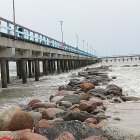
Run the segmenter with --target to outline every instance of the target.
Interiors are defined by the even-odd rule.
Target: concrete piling
[[[7,75],[7,83],[9,84],[10,83],[10,79],[9,68],[9,61],[7,59],[6,63],[6,67]]]
[[[7,60],[3,59],[1,61],[1,76],[2,88],[7,88],[7,74],[6,65],[6,61]]]
[[[29,74],[29,78],[32,78],[32,64],[31,60],[28,60],[28,68]]]
[[[39,81],[39,74],[40,76],[39,71],[39,61],[37,60],[33,61],[35,62],[35,81]]]
[[[25,84],[27,83],[27,79],[26,66],[26,59],[21,59],[21,65],[22,79],[22,83]]]

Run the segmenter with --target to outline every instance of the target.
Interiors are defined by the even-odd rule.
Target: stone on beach
[[[99,136],[91,136],[85,139],[82,140],[108,140],[106,138]]]
[[[90,112],[96,109],[97,108],[97,104],[93,101],[84,101],[79,104],[79,109],[83,111],[86,111]]]
[[[97,120],[94,118],[87,118],[84,122],[88,123],[97,124]]]
[[[103,128],[104,127],[110,123],[105,119],[104,119],[99,123],[98,123],[97,127]]]
[[[13,116],[10,121],[4,129],[6,130],[13,131],[27,129],[33,129],[33,120],[29,113],[28,113],[24,111],[20,111],[15,114]]]
[[[73,104],[79,104],[80,102],[80,97],[77,95],[67,95],[63,97],[60,101],[68,101],[72,103]]]
[[[60,90],[62,91],[58,91],[54,96],[62,96],[69,95],[69,92],[65,90]]]
[[[88,100],[89,98],[89,94],[82,92],[83,93],[79,93],[80,99],[81,100]]]
[[[64,110],[57,108],[49,108],[45,110],[44,110],[42,114],[43,119],[53,119],[53,116],[57,115],[55,114],[62,112],[60,113],[64,112]]]
[[[3,128],[7,127],[6,126],[10,121],[14,114],[15,114],[20,111],[21,111],[21,108],[18,106],[14,106],[16,107],[11,107],[1,112],[0,113],[0,131],[4,129]]]
[[[27,133],[24,133],[20,139],[21,140],[49,140],[47,138],[38,134],[30,132],[25,132]]]
[[[10,138],[15,140],[19,140],[17,134],[15,132],[7,131],[0,131],[0,138]]]
[[[129,96],[122,96],[122,100],[125,101],[139,101],[140,99],[139,97]]]
[[[75,139],[72,133],[68,132],[62,132],[58,137],[58,138],[54,140],[75,140]]]
[[[82,91],[86,92],[96,87],[91,83],[85,83],[87,82],[83,83],[80,85]]]
[[[28,112],[31,116],[34,122],[35,123],[41,120],[42,118],[42,114],[39,112],[29,111],[31,112]]]
[[[60,106],[64,106],[64,107],[68,108],[72,106],[72,103],[68,101],[60,101],[59,104]]]
[[[47,137],[49,140],[53,140],[57,138],[58,138],[59,135],[64,132],[68,132],[72,133],[76,140],[80,140],[88,137],[91,136],[95,135],[96,136],[101,136],[102,134],[102,132],[103,131],[92,128],[85,124],[79,121],[64,121],[66,122],[59,124],[61,123],[57,124],[56,124],[51,127],[47,128],[43,128],[39,129],[37,133]]]
[[[33,105],[39,102],[40,102],[42,101],[38,99],[35,99],[31,100],[28,104],[28,106],[32,107]]]
[[[49,108],[56,107],[56,104],[51,102],[40,102],[35,104],[32,106],[32,108],[33,110],[39,108]]]
[[[97,106],[103,105],[103,103],[101,99],[96,97],[93,97],[88,100],[90,101],[94,101],[92,102],[96,103]]]

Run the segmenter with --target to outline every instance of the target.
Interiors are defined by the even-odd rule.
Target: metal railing
[[[98,58],[94,55],[79,49],[66,44],[61,42],[49,37],[37,32],[27,28],[21,25],[17,24],[14,25],[14,22],[8,20],[1,17],[0,18],[0,33],[4,33],[10,36],[14,36],[17,40],[19,38],[35,42],[36,43],[40,43],[40,44],[48,46],[54,48],[63,50],[67,51],[81,55],[87,56],[93,58]]]

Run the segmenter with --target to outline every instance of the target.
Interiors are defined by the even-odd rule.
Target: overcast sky
[[[64,21],[63,25],[64,35],[64,42],[75,47],[76,47],[76,34],[78,34],[79,40],[79,48],[83,49],[82,39],[86,42],[84,47],[87,51],[87,42],[89,47],[88,52],[92,46],[93,50],[94,49],[96,54],[100,56],[110,55],[138,53],[140,54],[140,0],[15,0],[16,14],[16,22],[29,28],[61,41],[61,33],[59,19]],[[0,16],[13,21],[12,12],[12,0],[0,0]]]

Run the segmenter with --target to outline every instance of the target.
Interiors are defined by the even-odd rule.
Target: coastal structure
[[[0,54],[1,70],[1,74],[2,88],[7,88],[7,83],[11,82],[10,81],[9,70],[9,61],[16,61],[17,75],[21,80],[22,78],[22,83],[27,83],[27,77],[30,78],[35,77],[35,81],[38,81],[40,76],[40,67],[39,63],[41,60],[43,67],[43,74],[46,75],[51,74],[55,72],[61,73],[66,71],[79,68],[83,66],[89,65],[94,63],[97,62],[97,57],[94,55],[79,49],[58,41],[42,34],[22,26],[6,19],[0,17]]]
[[[98,61],[101,62],[111,62],[124,61],[129,61],[136,60],[140,60],[140,55],[138,54],[134,54],[136,55],[122,55],[114,56],[102,57],[98,58]]]

